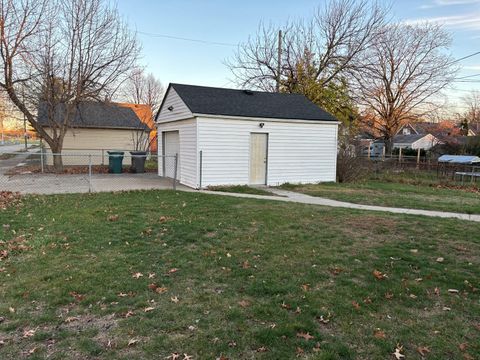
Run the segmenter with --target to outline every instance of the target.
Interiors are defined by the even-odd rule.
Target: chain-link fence
[[[2,152],[0,148],[0,191],[10,191],[41,194],[138,190],[145,189],[177,189],[177,174],[178,156],[160,156],[152,154],[137,152],[76,152],[70,151],[60,154],[54,154],[50,152]]]

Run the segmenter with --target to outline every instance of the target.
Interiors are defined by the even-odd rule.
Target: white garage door
[[[179,131],[169,131],[167,132],[163,132],[164,147],[163,148],[165,157],[163,162],[164,166],[164,176],[172,178],[175,176],[175,155],[178,155],[177,167],[176,178],[180,180],[180,150]]]

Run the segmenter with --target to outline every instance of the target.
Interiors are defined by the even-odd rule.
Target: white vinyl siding
[[[328,124],[313,122],[277,121],[264,120],[260,121],[198,117],[198,150],[203,152],[202,186],[230,184],[249,184],[250,138],[250,133],[269,133],[267,181],[267,185],[276,185],[287,182],[298,183],[303,183],[325,181],[336,181],[337,123]],[[260,122],[264,122],[264,128],[259,127]]]
[[[168,122],[168,121],[185,119],[192,118],[192,113],[177,93],[174,88],[170,88],[168,92],[165,96],[165,99],[160,112],[157,118],[157,123]],[[168,110],[169,107],[173,107],[172,111]]]
[[[179,175],[179,180],[181,183],[194,188],[198,187],[197,172],[197,145],[196,141],[197,133],[197,123],[195,119],[190,119],[186,120],[158,124],[158,153],[163,155],[163,132],[174,131],[178,131],[179,133]],[[159,176],[163,176],[163,167],[162,156],[159,156]],[[165,166],[173,166],[167,162],[174,160],[167,158]]]

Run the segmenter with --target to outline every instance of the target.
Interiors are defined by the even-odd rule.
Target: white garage
[[[330,182],[336,180],[336,164],[338,121],[331,115],[311,102],[302,95],[274,93],[217,88],[177,84],[170,84],[156,118],[158,130],[158,149],[165,157],[159,157],[159,176],[175,177],[172,161],[177,154],[178,159],[177,178],[181,183],[193,188],[202,188],[214,185],[277,185],[288,182],[297,183]]]

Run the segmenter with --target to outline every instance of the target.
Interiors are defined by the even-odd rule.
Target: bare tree
[[[480,91],[473,90],[470,94],[466,95],[462,100],[463,104],[467,107],[463,115],[462,113],[462,117],[466,122],[467,126],[475,126],[477,130],[480,130]]]
[[[146,127],[141,127],[137,129],[132,130],[131,137],[132,142],[134,151],[147,151],[150,149],[151,143],[151,139],[150,135],[151,131],[148,127],[144,126]]]
[[[139,51],[135,37],[121,19],[117,11],[102,0],[0,0],[0,84],[17,108],[24,114],[31,125],[48,144],[53,153],[61,153],[65,134],[72,127],[72,120],[81,102],[92,100],[98,101],[111,97],[128,72],[135,64]],[[47,119],[47,124],[40,123],[35,115],[37,109],[42,110]],[[54,156],[54,165],[57,170],[62,170],[62,156]]]
[[[161,82],[150,73],[145,75],[145,70],[136,68],[131,72],[122,90],[123,95],[128,102],[136,104],[145,104],[150,106],[154,115],[159,108],[164,94],[164,88]]]
[[[233,57],[226,62],[233,74],[236,82],[239,86],[259,88],[265,91],[275,91],[277,79],[280,79],[280,90],[286,92],[304,92],[307,82],[313,82],[322,89],[330,83],[337,81],[350,72],[358,70],[358,60],[382,28],[387,11],[377,3],[372,3],[366,0],[332,0],[323,7],[319,7],[314,13],[312,18],[288,23],[282,26],[283,35],[281,41],[281,58],[278,57],[278,28],[271,25],[260,24],[257,34],[249,39],[246,43],[241,44]],[[277,66],[280,61],[280,75]]]
[[[434,110],[437,106],[438,96],[441,92],[455,77],[456,69],[451,57],[444,52],[450,45],[450,37],[440,25],[426,23],[418,25],[393,24],[385,28],[365,54],[361,67],[362,71],[355,73],[355,79],[354,92],[357,100],[372,121],[372,126],[383,135],[387,150],[391,150],[393,137],[405,121],[411,121],[417,119]]]

